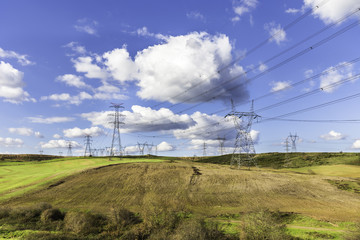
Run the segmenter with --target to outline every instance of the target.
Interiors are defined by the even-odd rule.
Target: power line
[[[277,35],[281,33],[283,31],[279,30],[269,37],[256,45],[248,51],[234,60],[228,64],[219,69],[201,82],[192,86],[178,94],[168,99],[168,100],[179,97],[180,96],[201,85],[205,82],[212,78],[212,77],[230,67],[235,64],[242,59],[250,55],[259,49],[267,43]],[[299,17],[294,20],[285,26],[284,26],[283,30],[287,30],[296,24],[309,15],[315,10],[320,8],[321,6],[326,4],[329,0],[325,0],[321,2],[321,3],[304,13]],[[160,106],[164,104],[164,102],[156,104],[155,104],[152,108]],[[176,105],[178,105],[177,104],[170,106],[172,107]]]

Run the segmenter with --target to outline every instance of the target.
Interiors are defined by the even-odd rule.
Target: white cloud
[[[4,101],[12,103],[20,103],[24,101],[29,101],[36,102],[35,98],[30,98],[30,97],[29,93],[23,90],[24,85],[25,85],[23,81],[23,76],[24,74],[20,71],[14,68],[11,64],[0,61],[0,97],[4,98]]]
[[[1,48],[0,49],[0,58],[13,58],[17,60],[17,62],[24,66],[29,65],[33,65],[34,63],[29,60],[28,61],[28,56],[26,55],[19,54],[13,51],[5,50]]]
[[[152,33],[148,31],[147,27],[144,26],[144,27],[137,29],[135,33],[140,36],[149,37],[153,37],[158,39],[163,40],[167,38],[165,35]]]
[[[18,138],[4,138],[0,137],[0,145],[7,147],[20,147],[24,144],[23,140],[22,140]]]
[[[245,15],[243,14],[248,13],[255,9],[258,4],[258,1],[256,0],[240,0],[240,2],[234,2],[233,6],[233,10],[236,15],[237,15],[236,17],[232,19],[233,23],[234,21],[238,21],[240,20],[240,16]]]
[[[53,138],[58,139],[62,138],[61,135],[57,134],[55,134],[54,133]]]
[[[135,64],[130,57],[128,52],[125,47],[124,45],[123,48],[119,49],[118,48],[108,52],[104,53],[103,57],[105,60],[105,64],[110,72],[113,78],[118,81],[123,82],[131,80],[133,80],[137,71],[137,68]]]
[[[320,76],[320,87],[324,92],[331,93],[335,90],[340,87],[341,84],[335,84],[338,82],[346,78],[350,78],[353,74],[352,69],[353,71],[352,65],[348,66],[348,67],[335,70],[331,71],[325,75]],[[334,67],[330,67],[324,71],[329,71]],[[339,63],[339,65],[343,64],[345,63]]]
[[[290,8],[284,11],[287,13],[294,14],[299,12],[302,10],[300,9]]]
[[[319,137],[325,140],[342,140],[346,138],[346,135],[342,134],[343,133],[336,132],[332,130],[327,134],[322,135]]]
[[[260,138],[260,132],[256,130],[251,130],[250,132],[250,136],[254,144],[257,144],[259,142]]]
[[[24,136],[30,136],[34,134],[33,130],[30,128],[23,127],[19,128],[10,128],[7,130],[11,133],[12,133]]]
[[[82,147],[78,142],[74,141],[68,141],[60,139],[61,140],[51,140],[46,143],[40,143],[40,147],[44,149],[61,148],[67,148],[69,146],[69,142],[71,142],[72,149],[73,148],[80,148]]]
[[[260,63],[259,67],[259,71],[262,72],[268,69],[268,66],[262,63]]]
[[[75,127],[75,128],[63,130],[64,136],[70,138],[74,138],[83,137],[87,135],[89,135],[93,137],[102,136],[100,135],[105,135],[105,134],[104,130],[98,127],[94,127],[82,129]]]
[[[354,149],[360,149],[360,139],[357,140],[353,143],[351,148]]]
[[[44,138],[44,136],[38,131],[36,132],[34,132],[34,136],[38,138]]]
[[[77,72],[85,73],[85,76],[88,78],[103,79],[107,79],[109,76],[106,70],[103,69],[97,65],[93,63],[94,59],[92,57],[88,56],[84,57],[79,57],[75,59],[72,59],[72,61]]]
[[[71,42],[67,44],[64,47],[70,48],[74,53],[82,55],[86,54],[87,52],[85,47],[78,44],[80,43],[77,42]],[[69,56],[73,56],[75,54],[69,54]]]
[[[187,18],[192,19],[199,20],[203,22],[207,21],[206,20],[204,16],[204,15],[199,12],[195,11],[190,11],[192,12],[189,12],[186,14]]]
[[[269,41],[271,42],[275,41],[278,45],[282,42],[286,40],[286,33],[283,28],[282,28],[280,24],[276,24],[275,22],[269,22],[271,23],[267,23],[264,25],[264,29],[269,33],[270,37],[271,37]]]
[[[269,84],[272,86],[271,92],[275,92],[284,90],[290,88],[291,84],[290,82],[284,81],[280,81],[276,82],[273,82]]]
[[[39,117],[28,117],[29,120],[34,123],[43,123],[45,124],[60,123],[74,121],[75,119],[71,117],[51,117],[47,118]]]
[[[125,153],[135,153],[139,151],[138,147],[136,146],[128,146],[126,147],[125,148]]]
[[[91,88],[91,86],[87,85],[83,80],[82,82],[82,77],[71,74],[66,74],[64,75],[58,76],[56,79],[57,81],[64,82],[66,85],[71,86],[78,88]]]
[[[86,33],[92,35],[97,35],[97,30],[98,22],[96,21],[91,20],[84,18],[83,19],[79,19],[74,27],[77,31]]]
[[[335,22],[342,17],[351,12],[357,10],[355,9],[359,7],[359,0],[342,0],[328,1],[324,5],[322,0],[304,0],[304,3],[303,8],[316,8],[314,12],[313,11],[313,15],[321,20],[326,24],[334,23]],[[316,6],[321,6],[317,9]]]
[[[175,147],[164,141],[162,142],[161,143],[157,145],[157,151],[162,152],[170,151],[174,151],[175,149]]]
[[[219,95],[217,99],[228,101],[229,98],[239,101],[248,97],[246,88],[243,86],[238,87],[234,90],[234,85],[239,83],[243,79],[238,79],[232,83],[220,86],[216,92],[212,91],[205,95],[199,95],[231,78],[244,73],[243,68],[237,65],[231,66],[218,74],[218,69],[230,63],[232,59],[232,46],[227,36],[221,35],[212,36],[206,33],[199,33],[195,32],[187,35],[173,37],[169,37],[165,43],[153,46],[139,52],[134,59],[138,69],[137,80],[137,85],[141,88],[136,94],[143,99],[149,100],[168,101],[172,103],[176,103],[184,101],[189,102],[196,102],[207,101],[215,95]],[[194,87],[201,82],[201,87]]]
[[[120,113],[124,116],[122,120],[125,124],[121,125],[121,132],[142,132],[163,131],[177,129],[182,129],[186,128],[194,123],[193,119],[189,116],[185,114],[179,115],[174,114],[171,110],[164,108],[158,110],[154,110],[148,107],[144,107],[136,105],[131,106],[132,112],[128,111],[123,111]],[[114,113],[111,111],[105,111],[101,112],[95,112],[85,113],[81,114],[81,116],[91,122],[95,126],[103,126],[107,128],[113,128],[113,125],[109,123],[113,120],[109,115]]]

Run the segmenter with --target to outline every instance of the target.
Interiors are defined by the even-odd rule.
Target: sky
[[[285,152],[288,135],[296,135],[296,152],[358,152],[360,148],[360,80],[360,27],[360,0],[279,0],[275,1],[255,0],[189,0],[177,1],[155,0],[151,1],[139,0],[128,1],[102,0],[55,1],[39,0],[0,0],[0,153],[15,153],[67,155],[68,147],[71,142],[73,155],[84,155],[86,134],[91,136],[91,148],[99,149],[96,154],[104,154],[111,146],[114,124],[112,103],[121,104],[121,145],[125,154],[139,154],[138,144],[149,144],[144,153],[172,156],[198,156],[207,155],[219,155],[220,141],[224,144],[223,153],[232,153],[236,136],[233,116],[224,117],[233,111],[250,113],[253,99],[253,111],[258,117],[252,120],[251,135],[256,152]],[[241,128],[249,121],[244,118],[236,118]],[[292,151],[292,141],[288,147]]]

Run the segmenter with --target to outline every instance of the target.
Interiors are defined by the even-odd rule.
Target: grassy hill
[[[284,154],[270,153],[257,155],[259,168],[253,168],[249,171],[242,169],[229,169],[230,156],[201,158],[194,161],[162,158],[146,159],[133,158],[111,161],[103,158],[67,159],[58,159],[46,161],[21,163],[3,162],[0,166],[0,193],[3,197],[0,204],[4,207],[19,208],[29,207],[45,202],[64,211],[88,212],[101,213],[110,217],[114,209],[127,209],[143,219],[144,223],[153,221],[159,226],[168,220],[164,212],[171,213],[191,219],[203,218],[221,223],[226,231],[235,234],[245,226],[250,216],[267,218],[266,211],[274,213],[276,218],[285,217],[288,233],[308,239],[343,239],[343,234],[359,220],[360,206],[360,175],[360,166],[356,166],[359,157],[355,154],[295,153],[285,161]],[[177,227],[181,230],[181,224],[177,222]],[[159,220],[159,216],[165,217]],[[2,229],[0,225],[0,237]]]

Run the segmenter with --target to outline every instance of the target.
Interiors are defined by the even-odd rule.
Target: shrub
[[[288,239],[292,239],[292,237],[286,233],[286,226],[279,223],[276,218],[272,215],[270,211],[266,210],[261,210],[261,211],[247,215],[244,220],[244,223],[242,228],[243,238],[251,240],[256,239],[276,240],[280,239],[284,240]]]
[[[10,209],[6,207],[0,207],[0,219],[1,219],[9,217],[10,213]]]
[[[97,233],[101,232],[103,226],[106,224],[107,220],[104,216],[97,214],[86,213],[78,212],[69,212],[65,214],[64,222],[65,226],[65,230],[71,231],[75,233],[76,234],[84,234],[84,235],[92,233]]]
[[[357,223],[356,228],[354,230],[350,231],[348,231],[345,235],[345,239],[348,240],[359,240],[360,238],[360,223]]]
[[[124,208],[116,209],[117,208],[112,208],[111,211],[111,217],[112,223],[121,228],[136,224],[141,222],[141,219],[132,212]]]
[[[42,213],[40,218],[42,223],[46,223],[54,221],[63,220],[64,218],[64,214],[58,209],[50,208],[52,209],[47,209],[44,211]]]

